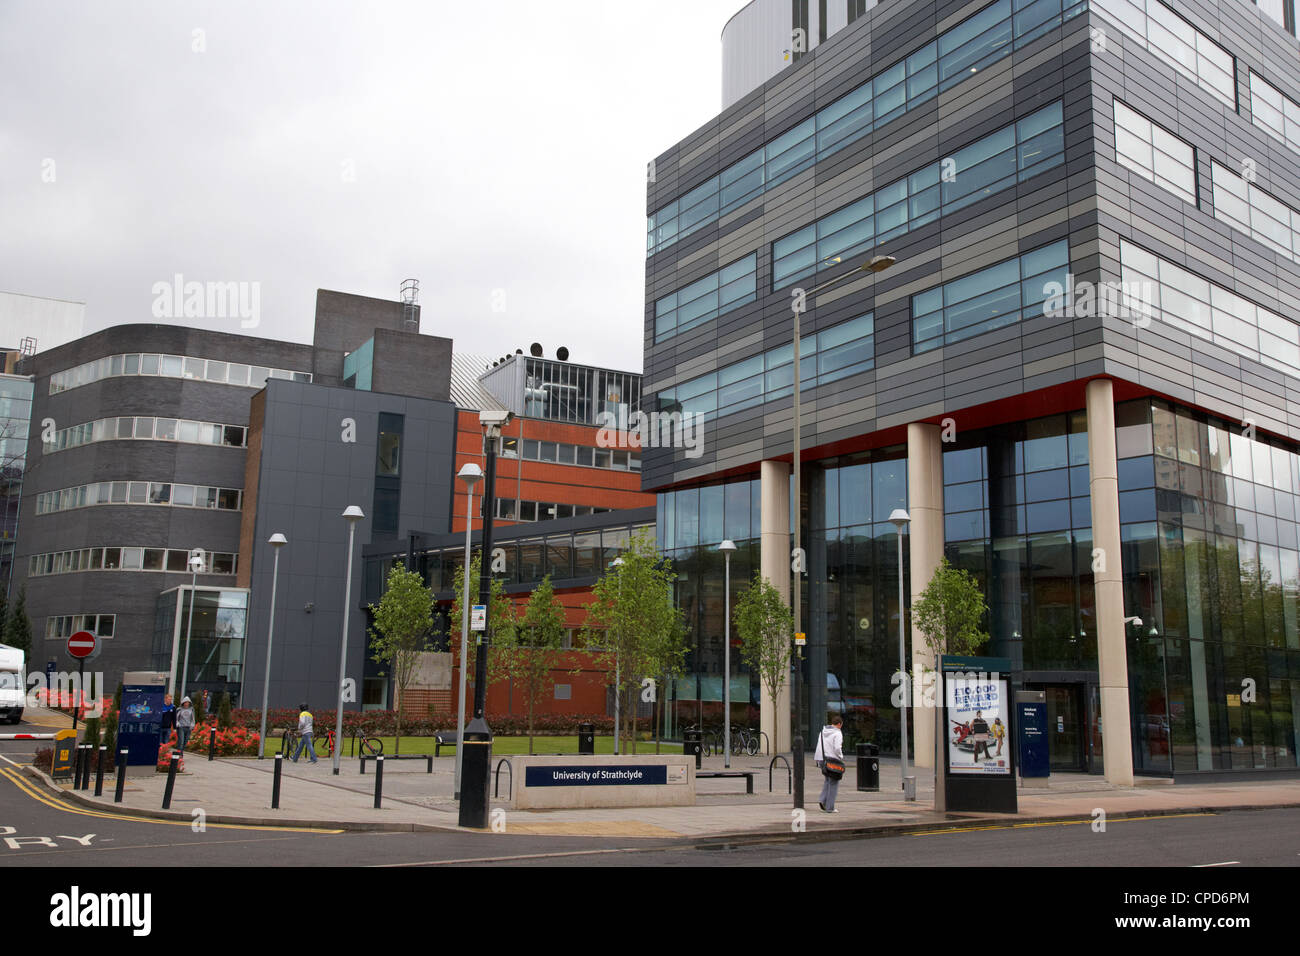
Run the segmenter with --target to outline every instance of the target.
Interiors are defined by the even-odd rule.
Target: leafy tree
[[[231,701],[229,692],[223,692],[219,700],[218,709],[218,727],[222,729],[230,729],[233,725]]]
[[[492,578],[487,635],[491,648],[510,646],[518,623],[518,615],[513,602],[505,595],[504,582],[499,578]],[[464,565],[456,568],[454,583],[454,598],[448,621],[448,636],[454,664],[460,665],[460,640],[463,617]],[[468,695],[475,682],[479,633],[471,630],[469,634],[467,659],[464,663]],[[486,682],[490,685],[508,676],[508,663],[503,654],[489,653]],[[481,552],[473,556],[470,569],[470,608],[479,601]]]
[[[494,657],[500,653],[503,666],[520,688],[526,705],[528,721],[529,753],[533,754],[534,717],[536,706],[548,685],[562,648],[564,635],[564,607],[554,593],[549,574],[534,590],[513,634],[502,644],[493,646]]]
[[[433,597],[420,574],[408,571],[400,565],[395,565],[390,572],[386,589],[378,606],[369,605],[374,620],[371,643],[374,662],[389,664],[396,687],[396,738],[400,740],[402,725],[401,699],[415,674],[421,653],[428,649],[429,633],[433,625]]]
[[[202,691],[195,690],[190,692],[185,695],[190,697],[192,708],[195,714],[195,729],[206,719],[206,709],[204,706]]]
[[[597,657],[607,669],[607,681],[620,697],[620,711],[624,726],[617,729],[621,739],[630,738],[635,753],[637,695],[644,677],[671,677],[680,674],[686,650],[684,620],[672,597],[676,575],[669,562],[659,558],[652,535],[642,532],[633,537],[627,550],[621,556],[623,564],[610,567],[593,588],[594,601],[586,606],[587,616],[583,632],[586,646],[599,649]]]
[[[741,641],[741,655],[746,664],[760,675],[760,679],[772,703],[772,713],[778,713],[778,697],[788,681],[793,648],[794,623],[792,613],[777,589],[757,571],[752,582],[738,598],[735,610],[736,625]]]
[[[983,594],[977,582],[969,572],[952,567],[945,556],[912,610],[913,621],[934,654],[972,655],[990,639],[980,626],[981,622],[988,610]]]
[[[19,649],[29,658],[32,645],[32,627],[25,608],[25,583],[20,586],[18,597],[8,609],[8,615],[5,621],[3,643]]]

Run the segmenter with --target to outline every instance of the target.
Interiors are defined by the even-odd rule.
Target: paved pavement
[[[511,809],[508,770],[500,770],[500,796],[493,800],[493,824],[511,834],[565,837],[608,837],[641,839],[744,840],[803,830],[812,838],[880,831],[999,825],[1065,818],[1095,818],[1100,809],[1108,819],[1234,808],[1300,807],[1300,781],[1285,780],[1173,785],[1162,780],[1130,788],[1113,787],[1097,776],[1057,774],[1045,786],[1019,789],[1019,815],[933,812],[933,783],[918,779],[918,800],[910,804],[901,799],[898,762],[882,759],[880,792],[857,792],[853,761],[839,790],[838,813],[824,814],[816,806],[822,779],[810,760],[807,766],[804,819],[792,810],[783,768],[778,767],[768,791],[768,759],[761,757],[732,757],[732,769],[755,770],[755,794],[746,796],[742,779],[698,780],[696,807],[528,811]],[[324,757],[318,764],[284,762],[280,810],[270,809],[274,760],[227,758],[209,762],[203,754],[189,754],[185,774],[178,775],[170,813],[160,811],[166,777],[147,768],[130,768],[122,805],[113,805],[113,779],[106,779],[103,797],[93,798],[93,787],[70,796],[96,808],[168,819],[191,819],[200,809],[209,823],[319,827],[344,830],[459,831],[453,791],[454,757],[435,758],[433,773],[427,773],[425,760],[386,761],[382,809],[373,809],[374,770],[361,775],[357,759],[344,759],[338,777]],[[704,758],[705,769],[722,769],[722,757]]]

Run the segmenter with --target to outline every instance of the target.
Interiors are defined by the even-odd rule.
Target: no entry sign
[[[91,632],[83,630],[73,634],[68,638],[67,647],[68,654],[75,659],[85,659],[90,657],[95,651],[97,644],[97,637]]]

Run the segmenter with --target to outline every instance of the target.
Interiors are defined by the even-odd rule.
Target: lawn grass
[[[578,754],[578,739],[577,735],[563,736],[537,736],[533,738],[535,754]],[[497,755],[522,755],[528,753],[528,738],[524,736],[497,736],[492,743],[492,754]],[[402,736],[400,751],[401,755],[434,754],[436,741],[433,737],[412,737]],[[613,736],[596,736],[595,741],[595,754],[613,754]],[[655,741],[637,741],[636,755],[654,755]],[[375,738],[383,742],[383,755],[397,754],[394,736]],[[280,749],[280,735],[268,736],[266,751],[271,756]],[[663,742],[660,746],[661,753],[680,753],[682,744],[673,742]],[[443,746],[441,758],[454,759],[455,747]],[[345,757],[353,755],[351,738],[345,738],[343,753]],[[317,742],[317,755],[325,754],[325,747]]]

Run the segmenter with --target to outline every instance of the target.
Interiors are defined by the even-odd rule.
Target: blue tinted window
[[[1154,487],[1154,474],[1152,458],[1146,455],[1145,457],[1118,460],[1118,487],[1120,491],[1125,491]]]
[[[1084,5],[1074,0],[1016,0],[1014,18],[1010,0],[998,0],[853,90],[796,127],[731,166],[690,193],[658,209],[649,219],[647,256],[655,254],[739,204],[762,193],[766,188],[844,147],[933,97],[941,83],[948,89],[1027,42],[1081,11]],[[934,216],[934,210],[921,209],[919,216]]]
[[[655,301],[655,340],[660,341],[679,332],[715,319],[721,314],[756,298],[756,275],[757,253],[752,254]]]

